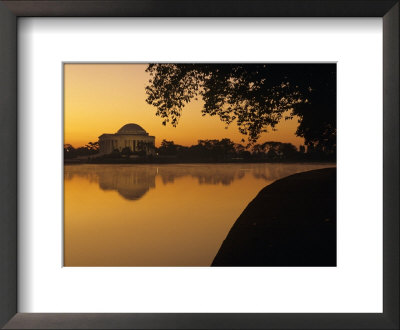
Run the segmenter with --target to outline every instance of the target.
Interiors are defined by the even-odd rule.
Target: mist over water
[[[228,232],[243,210],[262,188],[276,180],[295,173],[321,168],[331,167],[335,164],[274,164],[258,163],[256,164],[177,164],[157,165],[153,164],[135,165],[66,165],[64,169],[65,195],[64,240],[64,266],[210,266]]]

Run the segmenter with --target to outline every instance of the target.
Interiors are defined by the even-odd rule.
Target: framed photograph
[[[336,63],[298,64],[262,63],[159,63],[147,64],[133,63],[64,63],[64,267],[139,267],[261,266],[276,267],[336,266]],[[129,118],[138,119],[137,123],[125,123]],[[325,109],[319,117],[314,113],[320,108]],[[227,98],[224,104],[213,100]],[[204,109],[199,97],[208,105]],[[166,108],[167,103],[177,104]],[[211,115],[219,116],[217,122]]]
[[[399,239],[399,1],[289,1],[205,1],[187,2],[165,1],[0,1],[1,143],[1,251],[0,291],[2,296],[0,319],[3,328],[155,328],[378,329],[399,329],[398,245]]]

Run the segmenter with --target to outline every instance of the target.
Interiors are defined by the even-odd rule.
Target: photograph
[[[336,183],[337,113],[337,63],[72,63],[63,63],[63,93],[64,127],[63,162],[64,166],[63,267],[337,267]]]

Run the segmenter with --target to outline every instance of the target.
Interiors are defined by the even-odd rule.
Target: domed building
[[[118,130],[115,134],[102,134],[99,138],[99,146],[101,154],[107,154],[111,153],[115,150],[121,152],[128,147],[131,152],[136,152],[145,151],[146,155],[154,154],[155,138],[154,136],[150,136],[142,127],[134,123],[130,123],[125,125]]]

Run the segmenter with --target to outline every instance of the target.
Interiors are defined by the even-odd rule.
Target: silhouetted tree
[[[75,158],[76,156],[76,151],[75,149],[72,145],[68,144],[64,144],[64,159],[68,159]]]
[[[99,143],[97,142],[89,142],[88,144],[83,147],[90,151],[94,152],[98,152],[99,150]]]
[[[161,155],[166,155],[170,156],[178,154],[177,153],[177,147],[173,141],[168,141],[164,139],[164,141],[163,139],[160,146],[158,149],[158,153]]]
[[[155,151],[155,146],[153,142],[149,142],[141,141],[139,143],[139,148],[140,150],[145,152],[145,154],[149,153],[150,152]]]
[[[214,161],[223,161],[231,159],[235,156],[235,144],[229,139],[225,138],[221,140],[199,140],[197,145],[192,146],[190,149],[191,154],[197,157]]]
[[[71,145],[69,144],[65,144],[64,147],[64,159],[68,159],[85,156],[89,156],[97,154],[99,151],[99,147],[98,142],[92,143],[94,142],[89,142],[89,143],[82,147],[75,148]]]
[[[121,155],[124,156],[128,156],[132,154],[131,149],[128,147],[124,147],[121,151]]]
[[[254,144],[262,133],[270,129],[274,130],[276,125],[282,118],[291,119],[297,115],[299,124],[296,134],[304,138],[307,146],[311,145],[316,146],[328,153],[335,153],[336,147],[336,64],[150,64],[146,71],[150,73],[151,78],[146,89],[148,103],[156,107],[156,115],[161,117],[165,126],[169,121],[173,126],[177,126],[183,107],[193,99],[202,98],[204,102],[203,115],[217,116],[227,125],[236,122],[241,133],[248,136],[248,141]]]
[[[253,154],[258,158],[264,158],[271,161],[297,160],[299,153],[294,145],[290,143],[285,143],[270,141],[261,144],[257,144],[253,146]]]
[[[110,158],[119,158],[121,157],[121,153],[117,148],[115,149],[110,153],[112,154],[109,154]]]
[[[234,144],[235,158],[250,159],[251,157],[251,152],[244,147],[243,145],[236,143]]]

